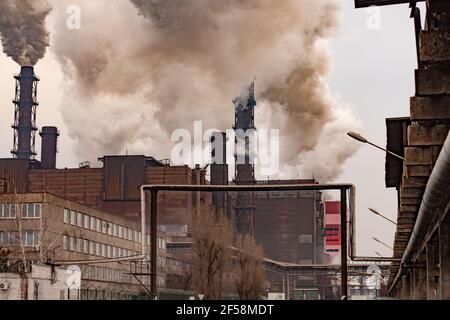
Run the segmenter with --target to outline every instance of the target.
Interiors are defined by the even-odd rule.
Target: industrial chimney
[[[11,126],[14,130],[14,144],[12,154],[19,159],[32,159],[36,156],[35,149],[35,134],[37,130],[36,123],[36,108],[38,104],[36,97],[37,91],[37,83],[39,80],[34,73],[34,68],[31,66],[22,66],[20,75],[15,76],[16,82],[15,98],[13,102],[15,106],[14,124]]]
[[[52,127],[46,126],[48,127],[43,127],[40,133],[41,139],[42,139],[41,144],[41,169],[56,169],[57,140],[59,133],[56,127]]]
[[[242,95],[236,98],[233,102],[235,106],[235,122],[234,129],[236,134],[235,173],[235,178],[234,180],[236,185],[251,185],[256,183],[255,176],[253,155],[250,149],[251,141],[256,130],[254,122],[254,109],[257,103],[255,97],[255,86],[253,82]],[[255,201],[253,192],[238,192],[235,207],[235,226],[237,231],[244,235],[247,234],[255,236]],[[243,145],[245,148],[239,148],[239,145]]]
[[[214,132],[211,137],[211,154],[210,181],[211,185],[228,185],[228,168],[226,156],[226,151],[227,137],[225,132]],[[212,192],[212,203],[214,207],[218,210],[225,210],[226,206],[226,200],[227,200],[225,192]]]

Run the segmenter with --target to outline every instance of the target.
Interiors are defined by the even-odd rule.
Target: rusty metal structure
[[[152,296],[157,296],[158,290],[156,279],[158,271],[157,268],[157,257],[156,230],[158,223],[158,195],[162,192],[212,192],[216,191],[229,192],[248,192],[253,193],[258,192],[277,191],[282,192],[297,191],[301,190],[306,191],[340,190],[341,200],[341,222],[344,226],[347,222],[347,208],[349,209],[350,217],[354,217],[355,187],[350,184],[306,184],[298,185],[294,184],[290,185],[233,185],[223,186],[201,185],[167,185],[145,185],[141,186],[141,204],[144,216],[148,209],[148,193],[150,193],[150,218],[151,252],[151,290]],[[341,278],[340,276],[341,299],[348,299],[348,286],[347,265],[348,261],[347,230],[341,227]],[[273,220],[278,219],[274,214]]]
[[[256,183],[254,165],[254,158],[252,145],[254,141],[254,135],[256,130],[254,120],[254,109],[256,105],[254,81],[241,96],[233,100],[235,108],[235,124],[233,128],[235,131],[236,144],[235,157],[235,179],[234,181],[236,185],[251,185]],[[234,213],[236,231],[242,234],[249,234],[254,236],[255,232],[255,201],[253,192],[238,192],[235,201],[235,215]]]
[[[288,263],[305,264],[320,264],[324,262],[324,240],[325,236],[324,227],[324,215],[322,199],[322,192],[301,190],[287,191],[279,191],[275,190],[255,193],[255,223],[256,227],[255,238],[258,244],[263,246],[265,254],[271,259]],[[273,186],[289,184],[305,185],[316,184],[315,180],[273,180],[269,181],[258,181],[257,185]],[[275,213],[278,217],[277,221],[272,220]]]
[[[450,298],[450,258],[449,249],[450,219],[449,215],[450,181],[449,177],[450,115],[449,101],[450,91],[449,81],[450,51],[449,33],[450,29],[450,2],[445,0],[409,1],[389,0],[354,0],[357,8],[375,5],[391,5],[409,3],[411,11],[410,16],[414,21],[417,61],[417,68],[415,72],[415,94],[410,100],[410,116],[403,118],[387,119],[387,148],[405,156],[403,162],[387,155],[386,160],[386,187],[398,189],[398,207],[397,226],[394,245],[394,260],[391,266],[388,286],[390,293],[398,299],[433,300]],[[425,2],[426,12],[423,26],[421,12],[416,5],[420,2]]]
[[[57,142],[59,134],[57,127],[43,127],[40,133],[41,139],[41,169],[56,169],[56,157],[58,150],[57,146]]]
[[[227,137],[225,132],[214,132],[211,137],[211,153],[210,176],[210,185],[228,185],[228,168],[226,152]],[[227,207],[227,194],[222,192],[213,192],[212,195],[212,204],[216,209],[225,211]]]
[[[13,102],[15,107],[14,118],[14,122],[12,126],[14,130],[14,143],[12,153],[16,159],[32,159],[36,156],[35,147],[35,135],[37,130],[36,123],[36,107],[39,105],[37,99],[37,85],[39,78],[34,73],[34,68],[30,66],[22,66],[20,74],[15,76],[16,81],[15,98]]]

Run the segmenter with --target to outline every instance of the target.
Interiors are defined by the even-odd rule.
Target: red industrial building
[[[325,251],[329,257],[330,260],[341,257],[340,256],[341,238],[340,234],[341,230],[340,211],[341,204],[340,201],[325,201],[324,205],[326,234],[325,241]]]

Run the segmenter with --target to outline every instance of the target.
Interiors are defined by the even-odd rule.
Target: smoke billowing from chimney
[[[0,29],[1,41],[4,53],[20,65],[28,65],[33,66],[45,55],[46,49],[49,45],[49,34],[46,29],[45,22],[47,16],[51,10],[50,4],[45,0],[0,0]]]
[[[62,111],[72,137],[78,142],[80,154],[92,153],[121,153],[127,148],[130,152],[156,154],[161,157],[169,156],[172,144],[168,141],[172,130],[192,125],[195,120],[204,120],[204,128],[216,128],[222,130],[232,127],[234,113],[232,101],[256,76],[256,92],[258,103],[256,110],[256,127],[281,129],[282,162],[288,175],[308,177],[313,174],[322,180],[332,180],[338,176],[346,159],[355,151],[355,145],[346,137],[345,132],[359,126],[349,108],[331,95],[326,82],[330,67],[331,55],[328,42],[339,26],[341,0],[188,0],[97,0],[93,6],[89,0],[62,0],[54,3],[57,14],[53,47],[65,70],[67,98]],[[83,14],[82,29],[75,32],[65,30],[65,7],[72,4],[80,5]]]

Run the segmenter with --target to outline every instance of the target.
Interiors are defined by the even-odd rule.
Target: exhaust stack
[[[211,185],[228,185],[228,168],[226,156],[226,151],[227,137],[225,132],[214,132],[211,137],[211,158],[210,175]],[[212,203],[215,208],[219,210],[225,210],[227,202],[226,192],[212,192]]]
[[[41,169],[56,169],[56,155],[58,151],[57,148],[57,141],[59,134],[57,127],[50,127],[42,127],[40,134],[42,140],[41,143]]]
[[[35,135],[37,130],[36,123],[36,107],[38,106],[37,97],[37,84],[39,80],[34,73],[34,68],[31,66],[22,66],[20,74],[15,76],[16,82],[15,98],[13,102],[15,106],[14,124],[11,126],[14,130],[14,143],[12,153],[16,159],[34,159],[36,155],[35,148]]]

